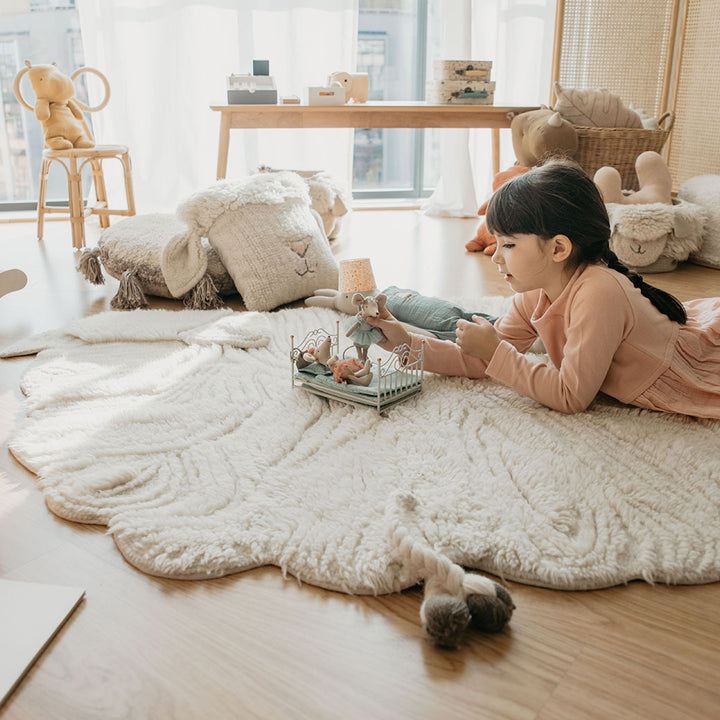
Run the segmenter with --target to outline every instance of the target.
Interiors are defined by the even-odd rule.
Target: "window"
[[[358,55],[357,70],[369,74],[370,100],[424,100],[427,57],[427,34],[428,0],[360,0],[359,9]],[[358,199],[391,198],[417,198],[428,196],[437,182],[439,170],[436,133],[425,130],[401,129],[359,129],[355,131],[353,162],[353,196]]]
[[[34,63],[56,62],[63,71],[70,72],[84,64],[78,14],[73,0],[32,0],[24,3],[10,3],[8,8],[0,11],[0,209],[14,210],[33,209],[36,203],[41,158],[44,142],[42,127],[16,99],[13,90],[14,78],[27,59]],[[48,183],[48,202],[67,198],[67,181],[60,168],[58,173],[51,171]],[[87,96],[82,74],[76,84],[76,95],[86,101]],[[29,81],[22,84],[24,97],[28,98]],[[89,185],[90,177],[84,180]]]

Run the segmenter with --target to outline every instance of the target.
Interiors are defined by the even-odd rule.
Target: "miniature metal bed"
[[[321,328],[310,331],[299,344],[295,344],[295,337],[291,335],[291,384],[293,388],[298,387],[320,396],[360,406],[374,407],[380,412],[422,391],[424,356],[424,343],[419,350],[413,350],[406,344],[396,347],[385,360],[378,358],[372,365],[373,378],[368,386],[341,383],[335,381],[331,370],[317,361],[298,370],[298,360],[311,348],[316,348],[330,336],[332,354],[339,354],[340,334],[338,321],[333,334]],[[342,359],[353,357],[354,346],[350,345],[343,351]]]

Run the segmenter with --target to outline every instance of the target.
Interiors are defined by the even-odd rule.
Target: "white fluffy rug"
[[[23,376],[27,415],[10,442],[12,453],[38,476],[50,510],[69,520],[107,525],[124,557],[146,573],[179,578],[215,577],[271,563],[309,584],[355,593],[389,593],[414,584],[420,579],[394,558],[386,533],[387,515],[395,509],[399,493],[417,498],[415,510],[403,510],[405,527],[454,561],[513,580],[562,589],[600,588],[638,578],[669,583],[704,583],[720,579],[720,422],[701,421],[627,408],[601,398],[584,414],[565,417],[492,382],[426,375],[424,392],[381,415],[290,388],[289,339],[318,326],[333,327],[335,312],[310,308],[249,315],[240,342],[251,349],[232,347],[238,313],[144,311],[108,313],[77,321],[63,331],[18,344],[8,354],[27,354],[47,345]],[[484,309],[497,312],[502,300],[489,298]]]

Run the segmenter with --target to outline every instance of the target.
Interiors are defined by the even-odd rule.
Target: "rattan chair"
[[[42,155],[37,208],[37,238],[42,241],[45,215],[49,213],[62,213],[68,215],[71,222],[73,248],[80,249],[85,246],[85,217],[92,214],[98,215],[101,228],[110,227],[109,215],[127,216],[135,215],[135,208],[132,182],[130,153],[126,145],[95,145],[94,147],[57,150],[45,148]],[[123,170],[126,206],[122,209],[111,209],[108,205],[103,163],[108,158],[119,159]],[[66,172],[68,184],[68,206],[48,206],[46,196],[49,171],[53,162],[59,163]],[[83,111],[91,113],[99,111],[107,105],[110,95],[110,88],[106,77],[94,68],[85,67],[77,70],[70,76],[73,81],[83,72],[93,73],[102,80],[105,88],[105,97],[101,103],[92,108],[77,101]],[[96,202],[92,204],[84,202],[82,188],[82,172],[88,165],[91,170]],[[14,88],[17,99],[24,107],[33,112],[34,108],[22,98],[20,82],[28,67],[18,73],[15,79]],[[88,137],[93,137],[88,125],[83,121]]]

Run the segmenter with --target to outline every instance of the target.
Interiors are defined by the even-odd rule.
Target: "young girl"
[[[388,311],[372,321],[388,338],[380,345],[388,349],[404,342],[417,349],[425,339],[425,369],[437,373],[478,378],[490,376],[549,407],[569,414],[584,411],[600,391],[625,403],[661,411],[720,419],[720,297],[680,304],[674,297],[648,284],[621,264],[609,247],[610,229],[605,205],[595,184],[575,163],[554,160],[506,183],[493,195],[486,214],[487,227],[499,240],[492,259],[515,293],[510,310],[493,325],[481,317],[457,321],[457,342],[410,334]],[[539,335],[553,364],[537,363],[524,355]]]

